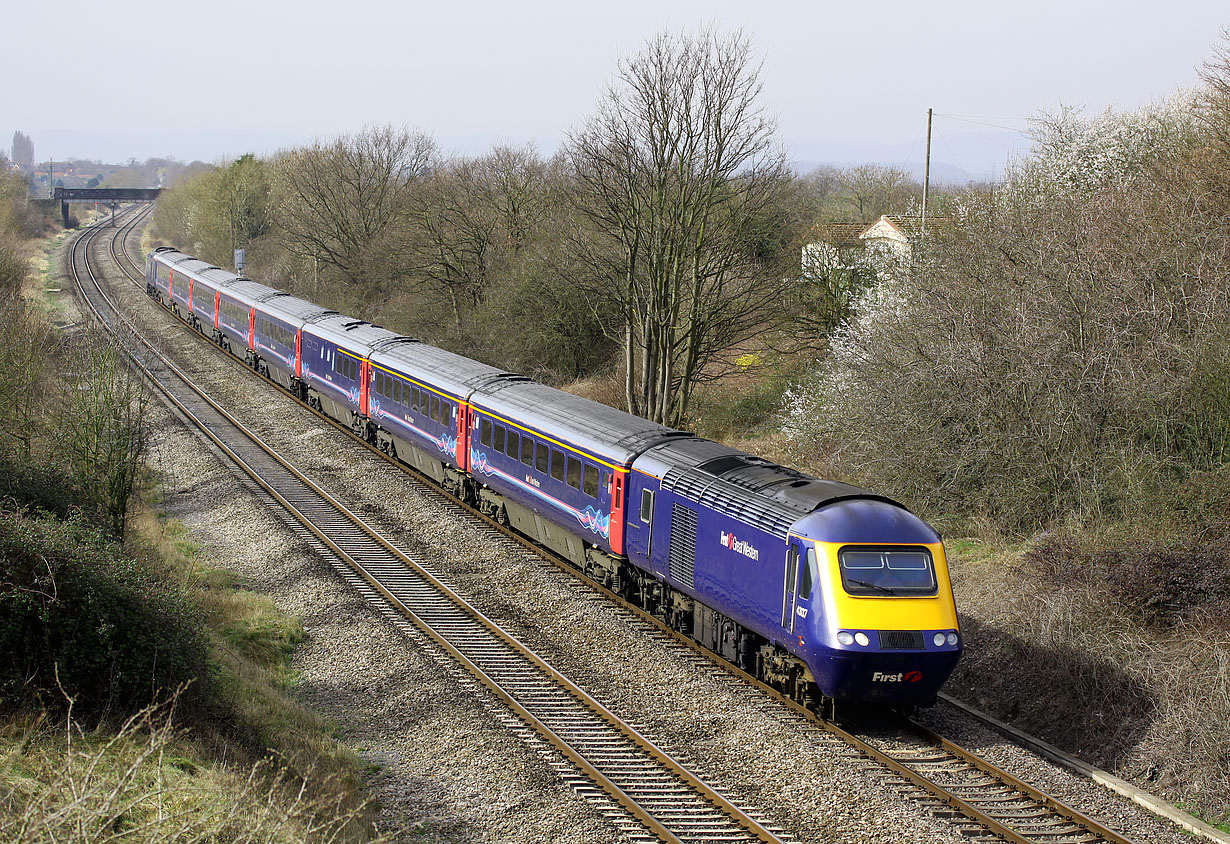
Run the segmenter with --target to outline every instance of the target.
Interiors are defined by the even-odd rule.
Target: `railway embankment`
[[[56,422],[72,409],[53,387],[41,387],[47,410],[19,443],[6,436],[0,462],[0,619],[0,757],[0,840],[19,842],[122,840],[367,841],[375,836],[361,784],[364,763],[335,737],[336,726],[292,699],[297,677],[289,661],[304,632],[298,620],[280,612],[240,577],[205,563],[179,524],[160,515],[156,487],[147,477],[139,501],[128,509],[121,537],[77,465],[55,455]],[[29,327],[61,312],[47,299],[31,308],[14,298],[0,320]],[[24,293],[50,297],[67,288],[54,267],[64,264],[54,254],[48,268],[27,277]],[[80,373],[57,368],[58,338],[52,333],[39,372],[67,385]],[[57,238],[48,247],[57,254],[66,242]],[[75,320],[54,320],[70,328]]]
[[[1230,722],[1230,575],[1226,574],[1226,541],[1204,535],[1158,542],[1158,535],[1127,537],[1081,534],[1042,537],[1023,543],[960,540],[951,543],[955,588],[969,648],[947,691],[1026,732],[1041,737],[1082,760],[1160,796],[1230,833],[1230,760],[1226,753],[1226,724]]]

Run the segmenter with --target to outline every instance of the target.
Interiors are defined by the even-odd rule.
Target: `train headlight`
[[[947,643],[953,646],[957,645],[959,641],[959,635],[955,632],[949,632],[947,635]]]
[[[946,635],[942,632],[936,632],[933,636],[933,642],[935,646],[939,647],[944,645],[946,640]]]
[[[839,644],[847,646],[853,644],[854,638],[852,634],[846,631],[839,631],[836,637]]]
[[[865,646],[869,645],[869,638],[865,633],[861,632],[857,632],[854,636],[855,641],[861,646]]]

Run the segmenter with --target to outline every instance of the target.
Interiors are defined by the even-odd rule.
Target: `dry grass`
[[[172,727],[171,704],[141,710],[116,730],[87,730],[70,715],[58,727],[39,717],[17,716],[0,723],[0,840],[14,844],[104,844],[108,842],[268,842],[337,842],[349,840],[362,811],[316,796],[296,778],[259,762],[242,771],[212,762]]]

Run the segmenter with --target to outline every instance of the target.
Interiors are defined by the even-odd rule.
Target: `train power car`
[[[746,453],[600,405],[284,294],[164,247],[148,255],[147,290],[179,317],[310,405],[487,513],[556,552],[595,579],[737,665],[805,704],[914,705],[930,703],[955,666],[963,648],[942,541],[932,528],[895,501],[849,485],[817,479]]]

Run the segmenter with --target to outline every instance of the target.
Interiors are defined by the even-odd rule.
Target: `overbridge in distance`
[[[56,186],[52,199],[60,201],[63,221],[65,228],[69,228],[69,202],[105,202],[112,208],[114,219],[114,210],[118,202],[154,202],[158,197],[162,188],[67,188]]]

